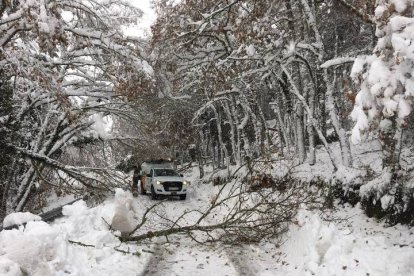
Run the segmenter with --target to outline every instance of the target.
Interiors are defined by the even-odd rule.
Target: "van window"
[[[181,176],[178,173],[171,169],[154,169],[154,176]]]

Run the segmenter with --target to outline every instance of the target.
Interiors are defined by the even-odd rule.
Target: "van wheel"
[[[158,199],[158,195],[156,193],[153,185],[151,185],[151,197],[153,200],[157,200]]]
[[[180,200],[185,200],[186,198],[186,193],[185,195],[180,195],[179,198],[180,196]]]

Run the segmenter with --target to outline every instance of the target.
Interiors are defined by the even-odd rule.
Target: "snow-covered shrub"
[[[363,183],[373,178],[374,172],[370,166],[364,166],[361,168],[351,168],[342,166],[336,173],[334,179],[331,180],[330,184],[331,194],[334,199],[339,199],[340,204],[348,203],[354,206],[359,203],[361,199],[359,191]]]
[[[376,178],[361,186],[361,196],[369,214],[381,217],[386,215],[392,216],[398,221],[397,217],[402,213],[414,211],[406,208],[414,205],[411,196],[412,192],[403,179],[404,174],[400,164],[400,154],[404,129],[407,127],[410,115],[413,107],[414,85],[413,69],[414,65],[414,9],[413,2],[409,0],[379,0],[377,4],[374,18],[376,25],[377,44],[372,55],[357,57],[350,76],[361,86],[355,101],[355,105],[351,116],[355,123],[352,133],[352,139],[354,143],[361,141],[363,134],[368,131],[374,129],[378,131],[378,136],[381,142],[383,157],[383,172]]]
[[[375,18],[377,26],[376,34],[378,42],[372,55],[358,57],[355,62],[350,76],[361,86],[355,101],[355,106],[351,116],[356,123],[352,133],[353,142],[360,142],[361,134],[372,126],[372,122],[377,121],[380,132],[387,133],[397,126],[405,126],[407,117],[412,110],[414,91],[414,80],[412,74],[414,59],[414,23],[412,1],[406,0],[397,1],[389,0],[382,0],[375,10]]]
[[[399,223],[414,224],[414,188],[410,184],[413,180],[406,177],[399,178],[399,181],[391,185],[389,181],[389,173],[386,171],[360,188],[361,204],[369,217],[386,218],[387,223],[394,224]]]

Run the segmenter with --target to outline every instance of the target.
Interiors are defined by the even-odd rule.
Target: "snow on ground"
[[[52,193],[47,199],[47,206],[43,207],[41,211],[43,213],[54,209],[71,202],[75,200],[76,199],[74,195],[66,194],[63,196],[59,196],[54,193]]]
[[[406,226],[387,227],[368,218],[363,214],[358,205],[354,208],[350,207],[342,208],[333,214],[336,221],[327,222],[322,220],[318,214],[303,210],[299,212],[296,223],[291,225],[290,230],[285,238],[285,243],[279,248],[278,261],[280,266],[261,275],[319,275],[323,276],[340,275],[392,275],[397,276],[414,275],[414,241],[413,230]]]
[[[17,229],[0,231],[0,275],[92,275],[274,275],[278,276],[327,275],[354,275],[405,276],[414,275],[414,229],[399,225],[388,227],[365,216],[359,207],[344,207],[323,216],[330,220],[323,220],[318,213],[303,208],[292,223],[288,232],[278,240],[263,241],[259,244],[241,245],[237,246],[218,244],[210,246],[200,245],[182,235],[170,239],[158,238],[138,244],[130,243],[121,244],[117,237],[122,233],[110,229],[108,225],[117,220],[116,229],[129,229],[141,219],[144,211],[155,202],[148,196],[133,197],[129,192],[118,190],[114,196],[98,206],[89,209],[83,200],[63,208],[63,217],[50,224],[40,221],[31,221]],[[188,175],[192,184],[186,201],[172,199],[162,203],[157,213],[172,219],[176,218],[185,211],[206,207],[219,188],[209,183],[204,183],[196,180],[197,170],[195,169]],[[153,216],[140,232],[162,228],[160,218]],[[188,217],[189,223],[197,218],[195,214]]]
[[[161,245],[155,250],[156,254],[150,259],[142,275],[149,275],[153,276],[160,275],[212,275],[238,275],[236,269],[232,264],[230,258],[226,255],[226,251],[221,247],[217,246],[213,247],[198,245],[195,246],[195,244],[186,239],[184,239],[179,241]]]
[[[4,228],[9,227],[15,225],[20,225],[30,221],[37,221],[41,220],[41,217],[37,215],[35,215],[29,212],[20,212],[16,213],[12,213],[6,216],[3,221],[3,226]]]
[[[123,272],[127,275],[135,275],[140,263],[143,267],[141,259],[131,254],[124,254],[115,250],[121,243],[109,230],[102,218],[110,218],[113,213],[113,203],[109,202],[103,205],[89,209],[83,201],[79,201],[64,208],[65,216],[50,225],[42,221],[32,221],[19,228],[0,232],[0,275],[23,275],[27,273],[31,275],[114,275]],[[131,252],[139,251],[138,248],[130,246]],[[21,267],[17,271],[15,267]]]
[[[291,171],[295,177],[308,181],[318,177],[328,180],[335,178],[341,180],[345,183],[349,183],[355,180],[360,175],[365,173],[368,168],[375,172],[381,172],[382,168],[381,147],[377,139],[371,139],[356,145],[351,144],[351,149],[353,156],[353,165],[354,169],[347,168],[340,166],[335,174],[333,174],[333,167],[326,150],[322,147],[318,147],[316,155],[316,164],[311,166],[308,162],[306,162],[298,166],[296,166],[290,162],[280,162],[275,165],[279,168],[276,175],[287,173],[288,169],[292,168]],[[339,143],[335,142],[330,144],[331,149],[336,157],[341,156]]]

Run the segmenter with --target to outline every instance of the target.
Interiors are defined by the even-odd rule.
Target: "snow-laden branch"
[[[226,97],[216,97],[206,103],[200,108],[197,110],[193,117],[191,121],[193,123],[209,108],[215,107],[212,105],[216,102],[223,101],[231,101]]]
[[[85,180],[93,181],[98,183],[105,184],[104,186],[95,186],[94,188],[98,189],[103,189],[105,190],[109,188],[106,183],[102,182],[102,179],[99,179],[98,175],[93,175],[93,172],[104,172],[108,170],[108,168],[102,168],[84,167],[68,165],[62,163],[54,159],[49,157],[42,154],[36,153],[32,151],[9,144],[9,146],[20,153],[24,156],[32,160],[40,163],[52,168],[63,172],[73,177],[78,180],[83,179],[82,183],[85,184]]]
[[[6,17],[5,17],[0,20],[0,31],[3,31],[4,29],[4,27],[2,25],[18,20],[22,17],[22,12],[23,11],[19,10],[14,13],[10,14]]]
[[[209,23],[209,21],[219,14],[220,14],[229,9],[240,2],[240,0],[235,0],[231,2],[220,8],[209,13],[201,14],[203,18],[203,20],[196,22],[192,22],[188,25],[193,25],[198,27],[194,29],[194,30],[180,34],[177,38],[180,39],[190,35],[197,34],[195,35],[200,34],[204,32],[206,28]]]
[[[341,65],[348,63],[352,63],[356,60],[355,59],[354,57],[339,57],[327,61],[323,63],[320,67],[326,69],[330,67]]]
[[[33,27],[29,25],[23,25],[19,24],[16,26],[12,27],[2,34],[2,38],[0,40],[0,47],[3,47],[10,42],[13,37],[19,32],[23,31],[27,31],[31,29]]]

